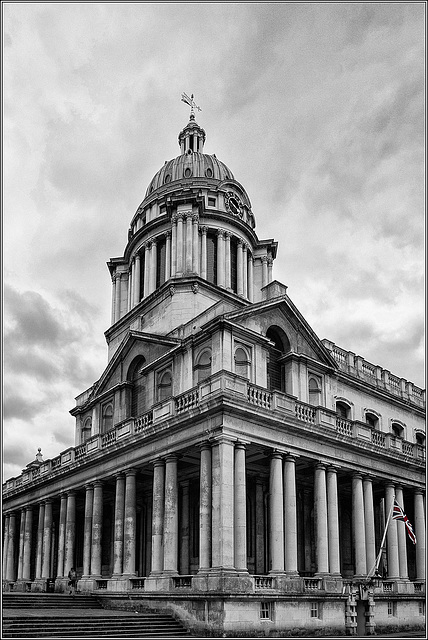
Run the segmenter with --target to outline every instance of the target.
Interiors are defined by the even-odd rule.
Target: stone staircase
[[[103,609],[95,596],[78,594],[74,597],[62,594],[22,594],[4,593],[2,599],[2,638],[122,638],[177,638],[189,635],[187,630],[171,616],[151,611],[136,613],[125,611]]]

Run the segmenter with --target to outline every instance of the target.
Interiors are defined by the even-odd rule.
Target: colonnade
[[[199,494],[199,574],[227,571],[247,574],[247,492],[246,445],[223,436],[200,445]],[[76,489],[60,494],[59,517],[56,533],[53,537],[53,498],[47,498],[36,507],[28,505],[17,512],[6,513],[3,558],[3,579],[13,582],[66,577],[70,568],[76,565]],[[154,462],[151,509],[147,516],[151,521],[151,539],[147,541],[147,550],[150,555],[150,577],[190,574],[189,528],[190,524],[189,480],[179,483],[178,470],[179,455],[171,454]],[[298,531],[296,479],[296,457],[273,449],[269,461],[268,503],[269,571],[271,575],[298,576]],[[336,468],[318,461],[313,468],[313,505],[316,561],[315,576],[341,577],[338,480]],[[113,538],[111,542],[111,579],[131,578],[137,576],[136,561],[137,533],[137,500],[136,469],[128,469],[115,475]],[[351,490],[354,573],[356,577],[363,577],[374,570],[377,555],[372,476],[353,472]],[[102,575],[103,521],[103,481],[99,480],[85,485],[82,579],[100,579]],[[408,580],[408,568],[405,523],[391,519],[387,530],[387,578],[393,580]],[[416,552],[416,580],[425,580],[425,518],[422,492],[415,490],[414,495],[414,526],[417,539]],[[386,518],[395,498],[404,508],[402,486],[387,482],[384,493]],[[254,489],[256,504],[263,509],[263,495],[258,478]],[[35,562],[31,569],[32,546],[35,542]],[[256,561],[256,570],[263,564]]]
[[[232,265],[231,243],[233,236],[229,231],[222,229],[211,230],[206,226],[199,226],[199,215],[189,210],[173,214],[171,230],[148,239],[133,257],[128,271],[116,270],[112,277],[113,292],[112,297],[112,323],[116,322],[126,313],[140,302],[142,289],[146,297],[155,291],[157,285],[158,251],[162,248],[164,280],[189,274],[195,274],[208,280],[207,235],[215,232],[217,247],[216,285],[232,291],[232,271],[236,271],[236,293],[253,303],[254,297],[254,265],[255,259],[251,251],[250,245],[240,238],[236,238],[236,265]],[[272,281],[273,259],[266,254],[260,257],[261,275],[261,287],[265,286]]]

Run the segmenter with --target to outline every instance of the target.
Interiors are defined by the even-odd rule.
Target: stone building
[[[272,268],[278,250],[274,239],[260,240],[255,231],[255,219],[247,192],[217,156],[204,154],[205,132],[196,122],[193,112],[179,136],[180,154],[157,171],[130,224],[124,255],[108,261],[112,282],[112,319],[107,331],[108,365],[97,382],[77,397],[72,413],[76,419],[75,446],[46,461],[40,452],[21,474],[3,484],[3,590],[65,591],[69,568],[77,567],[80,591],[95,592],[112,607],[152,607],[170,610],[198,634],[276,634],[319,633],[368,635],[383,629],[425,625],[425,391],[327,340],[319,339],[287,295],[287,287],[273,279]],[[413,524],[418,544],[410,542],[403,521],[390,520],[377,578],[371,579],[394,495]]]

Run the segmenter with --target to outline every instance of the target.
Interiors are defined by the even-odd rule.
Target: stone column
[[[421,581],[425,581],[425,527],[424,504],[423,495],[421,491],[417,490],[414,495],[415,533],[417,542],[416,545],[416,580]]]
[[[76,541],[75,537],[76,533],[76,498],[75,491],[69,491],[67,497],[67,509],[66,524],[65,547],[64,570],[64,575],[67,576],[71,568],[75,566],[75,545]]]
[[[140,256],[138,252],[135,256],[134,275],[133,282],[134,280],[134,306],[138,305],[140,301],[140,287],[141,277]]]
[[[231,236],[230,232],[226,231],[225,234],[225,285],[226,289],[231,290]]]
[[[268,283],[272,282],[273,268],[273,260],[272,258],[268,258],[267,264],[268,266]]]
[[[64,573],[64,565],[65,543],[66,518],[67,506],[67,496],[64,492],[62,495],[61,493],[60,514],[58,536],[58,548],[57,571],[57,577],[62,577],[67,574]]]
[[[176,261],[176,274],[174,275],[181,276],[183,273],[183,217],[181,214],[177,214],[177,239],[176,246],[177,244]]]
[[[94,491],[92,485],[85,485],[85,502],[84,525],[83,557],[83,577],[87,578],[91,573],[91,559],[92,551],[91,547],[92,541],[92,530],[93,508]]]
[[[243,295],[246,299],[248,296],[248,267],[247,263],[248,261],[247,256],[248,246],[245,242],[243,245]]]
[[[193,234],[192,229],[193,217],[190,212],[186,214],[186,248],[185,269],[186,273],[192,272],[193,262]]]
[[[318,574],[327,574],[329,570],[328,543],[328,530],[327,507],[326,480],[326,472],[324,464],[320,463],[315,466],[314,489],[314,502],[316,541],[316,561]]]
[[[372,484],[372,480],[370,477],[366,476],[363,481],[364,516],[365,526],[366,559],[366,567],[367,573],[371,572],[374,568],[376,563],[376,554],[375,531],[374,508]]]
[[[237,294],[242,296],[244,291],[243,280],[243,243],[241,239],[238,239],[237,246]]]
[[[143,286],[144,290],[144,298],[151,294],[151,247],[150,242],[146,242],[143,246],[144,252],[144,282]]]
[[[253,262],[253,258],[249,253],[248,262],[248,298],[250,302],[253,302],[254,296],[253,270],[254,268]]]
[[[10,514],[5,514],[4,533],[4,539],[3,554],[2,559],[3,557],[3,569],[2,576],[3,580],[7,580],[7,554],[9,539],[9,530],[10,518]]]
[[[30,580],[30,564],[32,545],[32,536],[33,514],[33,509],[30,505],[26,507],[24,538],[23,559],[23,572],[22,574],[23,580]]]
[[[224,233],[225,233],[223,229],[219,229],[217,233],[217,285],[223,287],[225,286],[225,263],[224,240]]]
[[[266,572],[265,561],[265,538],[266,540],[265,532],[265,499],[263,487],[263,481],[261,477],[256,477],[256,516],[255,520],[256,532],[255,566],[255,574],[263,574]]]
[[[201,277],[206,280],[207,277],[207,233],[208,229],[204,226],[205,227],[201,227]]]
[[[387,531],[387,564],[388,568],[387,575],[388,579],[399,579],[399,563],[398,546],[397,525],[397,521],[390,517],[389,524]],[[395,494],[395,488],[393,484],[387,484],[385,490],[385,498],[386,518],[390,512],[393,505]]]
[[[248,572],[247,565],[247,542],[246,519],[246,462],[245,445],[241,443],[236,443],[235,448],[234,473],[234,565],[236,570],[240,572]]]
[[[271,568],[270,573],[284,573],[284,510],[283,487],[282,454],[276,451],[274,451],[271,457],[270,466],[269,491],[270,495],[270,536]]]
[[[182,483],[181,518],[180,541],[180,574],[187,575],[190,573],[190,557],[189,550],[190,535],[189,512],[189,481],[187,480]]]
[[[178,461],[176,455],[171,455],[166,458],[165,471],[165,496],[164,519],[164,561],[163,568],[165,572],[176,574],[178,573],[178,494],[177,467]]]
[[[352,517],[353,539],[355,558],[355,575],[360,576],[366,576],[367,572],[366,555],[365,532],[364,503],[362,483],[362,476],[358,473],[354,473],[352,480]]]
[[[177,267],[177,214],[173,214],[171,220],[172,225],[171,238],[171,277],[174,277],[176,275]]]
[[[208,570],[211,565],[211,518],[212,496],[211,466],[211,444],[205,443],[201,446],[200,469],[200,504],[199,523],[200,527],[199,550],[199,572]]]
[[[116,285],[115,288],[115,322],[116,322],[120,319],[121,315],[120,303],[121,301],[121,273],[116,271],[115,276]]]
[[[125,498],[124,527],[123,573],[129,576],[135,576],[136,550],[136,470],[130,469],[125,472],[126,477]]]
[[[199,274],[199,232],[198,228],[199,224],[199,214],[193,214],[192,218],[193,224],[193,255],[192,270],[194,274]]]
[[[397,532],[398,545],[399,565],[399,572],[401,580],[408,580],[407,554],[406,541],[407,534],[406,529],[405,523],[402,521],[396,520]],[[396,500],[398,504],[402,507],[405,513],[403,495],[403,491],[401,487],[397,486],[396,489]]]
[[[43,531],[44,527],[45,507],[44,503],[40,503],[39,506],[38,522],[37,535],[36,559],[35,578],[39,580],[42,576],[42,564],[43,542]]]
[[[25,524],[25,519],[26,515],[25,512],[25,508],[22,508],[20,514],[20,526],[18,556],[18,569],[17,580],[21,580],[23,576],[23,558],[24,546]]]
[[[290,455],[286,455],[284,466],[284,502],[285,524],[285,570],[288,575],[297,575],[297,517],[296,494],[295,461],[295,457]]]
[[[115,320],[115,314],[116,294],[116,279],[114,274],[111,278],[112,282],[112,288],[111,309],[111,324],[114,324]]]
[[[165,250],[165,281],[169,280],[171,276],[171,232],[167,231],[165,234],[166,243]]]
[[[333,467],[327,467],[327,503],[328,525],[328,544],[329,566],[329,573],[334,576],[340,576],[340,549],[339,528],[338,505],[337,470]]]
[[[155,237],[152,241],[151,245],[150,268],[150,293],[156,290],[157,268],[157,240]]]
[[[131,266],[128,270],[128,281],[127,302],[127,311],[130,311],[132,307],[132,268]]]
[[[113,571],[113,576],[116,577],[121,576],[123,571],[123,552],[124,530],[125,489],[125,476],[121,473],[116,474],[115,503],[115,517],[114,540],[113,554],[114,558]]]
[[[44,527],[43,542],[43,553],[42,574],[42,578],[47,579],[51,577],[51,559],[52,527],[52,500],[48,498],[45,502]]]
[[[9,530],[8,543],[7,556],[6,579],[9,581],[14,582],[16,579],[15,562],[15,546],[16,542],[15,538],[16,534],[16,514],[12,512],[9,519]]]
[[[91,549],[91,577],[100,578],[102,573],[102,535],[103,513],[103,486],[101,481],[96,481],[94,484],[92,522]]]
[[[157,460],[154,464],[153,489],[153,511],[152,516],[153,520],[152,533],[152,553],[151,574],[161,573],[163,567],[163,531],[164,509],[165,487],[165,464],[163,460]]]
[[[268,283],[268,272],[267,263],[268,259],[266,255],[261,257],[262,265],[262,287],[266,286]]]
[[[212,452],[212,564],[213,570],[219,569],[224,570],[234,570],[234,524],[233,520],[234,506],[234,443],[224,437],[214,440]]]

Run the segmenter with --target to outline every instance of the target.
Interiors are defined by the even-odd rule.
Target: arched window
[[[146,380],[145,376],[141,375],[140,370],[144,366],[146,359],[142,356],[137,356],[132,362],[128,370],[127,380],[132,383],[131,393],[130,414],[133,417],[137,417],[143,414],[146,410]]]
[[[158,375],[157,396],[158,401],[162,401],[168,399],[172,394],[172,374],[170,370],[165,370]]]
[[[365,423],[375,429],[379,429],[379,417],[375,414],[369,411],[368,410],[365,414]]]
[[[309,403],[313,406],[319,406],[321,403],[321,380],[317,377],[311,374],[308,381],[309,399]]]
[[[237,292],[237,238],[232,237],[230,241],[230,262],[231,284],[231,288],[236,294]]]
[[[346,419],[350,419],[351,417],[351,410],[350,406],[345,403],[341,401],[337,401],[336,404],[336,411],[339,417]]]
[[[196,382],[200,383],[211,375],[211,362],[212,364],[211,349],[205,349],[198,357],[194,368],[196,375]]]
[[[102,422],[103,432],[106,432],[113,428],[113,406],[112,404],[108,404],[103,407],[102,412]]]
[[[83,443],[91,437],[92,425],[92,419],[89,417],[85,419],[83,426],[81,430],[81,443]]]
[[[238,347],[235,351],[235,373],[248,379],[250,378],[250,371],[251,359],[249,354],[246,349],[242,347]]]
[[[404,436],[404,428],[400,423],[394,422],[391,425],[391,430],[394,436],[396,437],[403,438]]]
[[[285,391],[285,385],[283,365],[281,364],[280,359],[284,354],[290,351],[290,343],[285,333],[278,328],[273,327],[269,327],[266,333],[266,337],[274,344],[268,346],[267,367],[267,374],[268,388],[271,390]]]

